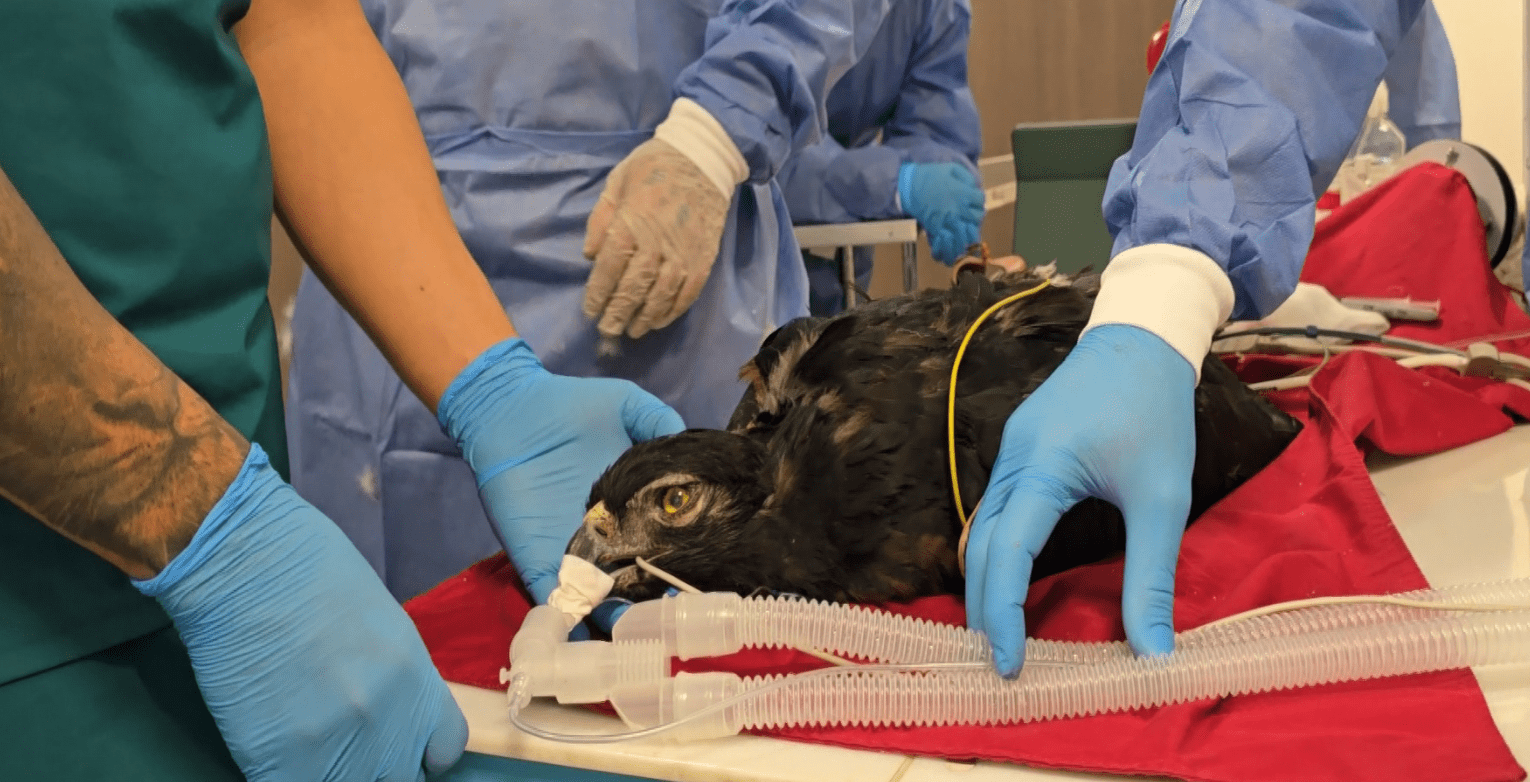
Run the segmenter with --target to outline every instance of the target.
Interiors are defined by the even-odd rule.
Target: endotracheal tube
[[[1328,598],[1271,607],[1177,634],[1174,654],[1155,658],[1137,657],[1122,643],[1082,643],[1029,639],[1021,676],[1007,681],[993,672],[987,640],[969,630],[858,607],[787,598],[744,598],[732,593],[681,594],[633,605],[615,625],[612,641],[567,642],[568,629],[581,618],[551,605],[534,607],[510,648],[510,669],[505,671],[512,723],[528,734],[563,742],[596,743],[658,735],[681,740],[733,735],[743,730],[801,726],[905,726],[1019,723],[1153,707],[1208,698],[1485,665],[1530,662],[1530,578],[1377,597]],[[810,647],[867,662],[785,676],[740,677],[731,673],[669,674],[671,656],[682,659],[726,655],[744,648]],[[556,733],[528,724],[519,713],[532,697],[551,696],[565,703],[610,702],[631,731],[594,735]]]

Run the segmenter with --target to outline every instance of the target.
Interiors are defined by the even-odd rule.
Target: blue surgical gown
[[[1330,183],[1353,141],[1391,58],[1423,13],[1425,0],[1183,0],[1177,5],[1165,53],[1149,79],[1134,144],[1112,167],[1103,205],[1106,220],[1115,237],[1113,255],[1138,246],[1163,243],[1198,249],[1227,271],[1235,293],[1234,320],[1256,319],[1272,311],[1293,292],[1314,228],[1315,195]]]
[[[1461,139],[1461,114],[1458,82],[1454,57],[1441,20],[1432,2],[1426,2],[1418,17],[1389,60],[1383,79],[1387,87],[1389,102],[1388,116],[1404,134],[1408,148],[1436,139]]]
[[[844,223],[902,217],[896,197],[898,170],[903,163],[961,162],[977,173],[975,165],[982,148],[977,107],[968,84],[967,53],[971,24],[970,0],[903,0],[895,5],[871,42],[869,49],[831,90],[827,101],[828,135],[789,158],[778,177],[794,224]],[[837,264],[805,253],[814,314],[829,314],[839,309],[843,294]],[[855,253],[857,280],[863,288],[870,284],[872,248],[862,248]]]
[[[806,279],[775,175],[791,150],[817,140],[824,126],[822,97],[869,44],[889,0],[674,0],[561,0],[549,3],[484,0],[363,0],[367,16],[408,89],[456,226],[522,335],[555,374],[630,378],[674,406],[691,426],[722,427],[744,391],[736,372],[775,326],[806,313]],[[356,324],[311,274],[306,274],[296,299],[287,404],[294,486],[343,529],[401,599],[417,594],[499,548],[478,496],[473,475],[429,411],[413,396]],[[590,262],[581,255],[585,224],[611,168],[651,135],[677,95],[697,101],[720,121],[749,164],[750,179],[735,192],[716,265],[702,294],[687,314],[668,327],[623,344],[620,356],[597,358],[597,330],[580,312]],[[377,273],[387,274],[387,258],[379,258]]]

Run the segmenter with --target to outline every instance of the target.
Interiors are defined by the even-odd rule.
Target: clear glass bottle
[[[1338,174],[1337,183],[1341,203],[1346,203],[1388,178],[1397,171],[1399,162],[1406,150],[1405,136],[1387,116],[1388,102],[1386,88],[1382,84],[1374,97],[1360,132]]]

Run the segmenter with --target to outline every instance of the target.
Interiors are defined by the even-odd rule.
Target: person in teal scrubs
[[[633,442],[684,428],[675,411],[628,381],[550,374],[514,328],[456,230],[403,85],[353,0],[8,0],[0,11],[0,433],[0,779],[181,780],[420,780],[452,766],[465,748],[467,725],[408,618],[343,532],[288,485],[275,331],[266,298],[273,205],[320,277],[462,452],[527,588],[544,600],[592,479]],[[624,163],[634,182],[608,181],[601,212],[613,225],[646,227],[642,235],[596,230],[592,269],[605,270],[606,317],[624,323],[645,298],[644,277],[620,274],[627,253],[663,268],[696,260],[674,250],[688,220],[721,225],[726,198],[691,205],[675,187],[696,189],[783,137],[733,106],[751,133],[729,141],[705,109],[691,109],[674,133],[724,154],[701,161],[658,141],[635,148]],[[732,82],[771,85],[778,96],[825,93],[829,76],[852,60],[853,26],[818,24],[820,49],[783,75],[758,70],[739,51],[780,38],[775,23],[798,12],[790,0],[749,1],[721,21],[709,57],[740,64],[715,77],[697,75],[698,91],[729,96]],[[795,113],[807,144],[817,120],[810,111]],[[889,0],[857,0],[875,12]]]
[[[406,615],[342,532],[288,486],[275,335],[266,297],[272,204],[321,276],[468,457],[496,523],[514,533],[518,564],[553,568],[593,476],[633,442],[683,427],[675,412],[627,381],[553,376],[521,340],[452,224],[405,90],[354,1],[344,0],[8,0],[0,9],[0,366],[0,765],[0,780],[416,780],[449,767],[464,750],[466,724]],[[612,209],[640,213],[646,205],[612,192]]]

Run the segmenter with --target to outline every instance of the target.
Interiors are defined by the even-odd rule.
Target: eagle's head
[[[744,436],[719,430],[692,430],[634,445],[593,484],[583,524],[569,544],[567,553],[593,563],[616,579],[611,596],[637,601],[660,597],[669,586],[637,566],[634,558],[641,557],[705,590],[735,589],[737,558],[716,556],[719,552],[736,552],[748,525],[766,499],[770,491],[764,446]]]

